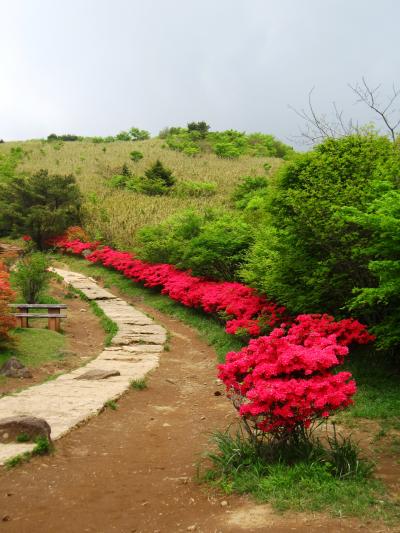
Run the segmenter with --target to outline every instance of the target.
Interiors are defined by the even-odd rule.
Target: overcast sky
[[[372,86],[382,82],[382,94],[389,94],[394,81],[400,87],[400,64],[399,41],[400,0],[0,0],[0,138],[7,140],[46,137],[50,132],[86,135],[108,135],[133,126],[147,129],[155,134],[166,125],[184,125],[191,120],[205,120],[215,129],[233,129],[271,133],[286,141],[297,134],[301,121],[287,106],[306,107],[309,90],[314,87],[314,104],[320,112],[329,112],[332,101],[362,122],[371,121],[371,114],[359,104],[347,86],[365,77]]]

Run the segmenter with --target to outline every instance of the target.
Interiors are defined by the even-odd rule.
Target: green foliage
[[[10,180],[14,178],[17,165],[22,159],[24,155],[24,150],[20,147],[13,147],[8,154],[0,154],[0,184]]]
[[[399,153],[387,139],[373,134],[363,135],[354,135],[337,140],[329,139],[308,153],[297,155],[293,161],[282,167],[275,178],[275,183],[264,202],[264,217],[257,230],[257,236],[242,272],[243,279],[265,293],[286,305],[293,312],[314,312],[329,311],[339,315],[342,308],[352,297],[353,287],[373,286],[375,276],[368,268],[369,260],[363,252],[369,247],[370,231],[347,221],[339,213],[343,206],[356,206],[364,212],[377,193],[372,186],[375,172],[382,172],[382,165],[388,166],[390,160],[398,161]]]
[[[150,138],[150,134],[148,131],[139,129],[134,127],[132,127],[129,131],[130,140],[135,141],[140,141],[147,140]]]
[[[29,234],[40,250],[44,249],[48,240],[52,237],[62,234],[70,226],[80,224],[80,214],[81,196],[74,177],[49,174],[47,170],[41,170],[28,178],[18,177],[0,185],[0,235],[10,235],[18,237],[22,234]]]
[[[53,133],[49,135],[48,134],[47,141],[51,142],[54,141],[65,141],[69,142],[78,141],[82,140],[82,137],[75,135],[71,134],[67,134],[57,135]]]
[[[149,195],[159,195],[168,194],[170,188],[174,185],[175,181],[172,171],[164,167],[162,163],[158,159],[154,164],[145,171],[145,175],[140,182],[140,191]]]
[[[218,157],[230,159],[235,159],[240,157],[241,153],[240,148],[236,146],[231,142],[219,142],[214,144],[213,149],[214,147],[214,152]]]
[[[246,176],[241,178],[241,182],[236,187],[232,195],[232,201],[237,209],[245,209],[249,207],[253,204],[255,199],[263,198],[266,196],[268,189],[268,178],[264,176]]]
[[[357,295],[350,301],[349,308],[353,311],[360,312],[367,317],[374,326],[370,329],[378,338],[378,346],[386,350],[396,351],[400,346],[400,191],[392,188],[394,184],[380,181],[375,185],[380,196],[370,203],[365,213],[355,208],[343,211],[345,219],[368,232],[370,236],[367,246],[360,251],[360,256],[369,259],[368,268],[377,281],[375,286],[358,287],[353,292]]]
[[[125,131],[120,131],[115,137],[116,140],[119,141],[129,141],[131,140],[129,132]]]
[[[197,132],[200,134],[200,138],[205,138],[210,128],[210,127],[205,121],[201,121],[199,122],[192,122],[187,124],[187,129],[189,133],[193,132]]]
[[[215,183],[205,182],[201,182],[186,180],[176,184],[174,188],[174,195],[181,197],[207,197],[215,195],[217,190],[217,186]]]
[[[131,152],[130,153],[130,159],[135,162],[137,162],[144,158],[142,152],[138,151],[133,151]]]
[[[183,269],[191,269],[195,275],[204,276],[219,280],[230,280],[235,279],[236,273],[251,242],[252,234],[249,225],[236,216],[209,212],[205,215],[200,216],[191,211],[187,211],[168,219],[165,223],[154,226],[143,228],[138,235],[140,246],[138,253],[142,259],[152,262],[162,262],[174,264]]]
[[[112,410],[117,410],[118,406],[117,402],[113,400],[109,400],[105,402],[104,406],[105,408],[107,407],[111,409]]]
[[[228,130],[220,132],[208,132],[209,126],[204,122],[197,123],[189,123],[187,129],[183,128],[166,128],[160,132],[160,137],[166,140],[166,144],[170,149],[179,151],[191,156],[210,151],[222,158],[235,159],[243,155],[247,155],[261,157],[277,157],[290,159],[294,153],[292,148],[279,141],[272,136],[259,133],[249,134],[232,130]]]
[[[23,298],[25,303],[33,304],[38,302],[39,297],[44,293],[48,285],[50,275],[47,269],[49,265],[47,257],[43,253],[37,252],[26,256],[18,262],[17,269],[13,277],[13,279]]]

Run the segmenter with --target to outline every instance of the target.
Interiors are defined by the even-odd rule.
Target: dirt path
[[[208,445],[208,434],[215,428],[224,429],[235,417],[224,393],[215,380],[215,353],[188,327],[151,309],[151,315],[171,332],[171,350],[162,354],[160,368],[149,377],[149,390],[129,392],[120,400],[116,411],[107,410],[58,442],[54,456],[33,459],[28,465],[0,473],[0,531],[8,533],[112,533],[174,533],[190,531],[216,533],[272,531],[278,533],[292,531],[302,532],[377,531],[375,527],[361,524],[355,520],[342,520],[310,515],[277,515],[266,505],[257,505],[248,498],[222,496],[195,482],[196,462]]]

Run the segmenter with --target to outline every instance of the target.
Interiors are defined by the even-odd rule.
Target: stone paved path
[[[77,425],[98,413],[107,401],[116,399],[128,389],[132,380],[142,378],[150,371],[158,366],[159,357],[166,339],[166,332],[164,328],[156,324],[147,316],[113,294],[97,285],[95,281],[80,274],[60,269],[52,269],[67,283],[83,292],[88,299],[95,300],[97,304],[111,320],[117,324],[118,332],[111,342],[111,346],[107,348],[96,358],[83,367],[79,368],[52,381],[26,389],[20,393],[0,398],[0,419],[16,415],[29,415],[43,418],[51,425],[51,436],[53,440],[59,439]],[[0,444],[0,464],[17,454],[32,450],[34,444]],[[90,370],[117,371],[121,374],[103,379],[87,380],[80,377]]]

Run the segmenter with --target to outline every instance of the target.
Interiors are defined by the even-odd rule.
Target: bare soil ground
[[[53,280],[49,292],[60,303],[64,303],[68,306],[67,311],[67,319],[60,321],[66,338],[66,344],[63,358],[46,363],[36,368],[29,368],[32,374],[32,378],[21,379],[7,378],[0,384],[0,394],[14,392],[42,382],[55,374],[67,372],[84,364],[90,359],[98,355],[102,349],[106,335],[98,317],[93,314],[89,304],[78,297],[66,298],[67,292],[66,288]],[[29,323],[34,328],[46,326],[47,320],[35,319]]]
[[[309,532],[387,531],[384,526],[352,519],[333,519],[324,515],[300,514],[275,514],[268,505],[259,505],[249,498],[221,495],[196,482],[196,463],[208,446],[209,433],[216,429],[223,429],[235,419],[234,412],[215,378],[216,354],[188,327],[173,319],[133,302],[140,308],[148,312],[171,332],[171,350],[162,354],[160,368],[149,377],[149,388],[143,391],[131,390],[119,401],[117,410],[108,409],[56,443],[54,455],[35,459],[17,469],[0,472],[0,531],[7,533],[112,533],[176,533],[190,531],[209,533],[264,532],[285,533],[290,531]],[[90,314],[85,312],[85,326],[90,327]]]

